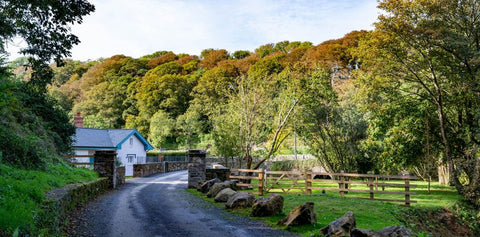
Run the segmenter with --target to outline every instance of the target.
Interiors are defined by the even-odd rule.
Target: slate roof
[[[73,148],[86,148],[113,149],[120,149],[123,142],[125,142],[129,137],[133,135],[137,137],[144,144],[145,150],[152,150],[153,148],[149,142],[135,129],[103,129],[81,128],[76,128],[76,132],[73,138]]]

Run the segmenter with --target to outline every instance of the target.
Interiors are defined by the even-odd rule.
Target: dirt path
[[[205,201],[198,197],[186,192],[187,182],[187,171],[181,171],[165,174],[160,174],[144,178],[129,179],[126,184],[116,190],[102,196],[90,203],[73,215],[69,226],[68,235],[73,236],[199,236],[283,236],[295,236],[291,233],[278,230],[266,226],[261,222],[256,221],[230,214],[226,211],[215,207],[210,203]]]

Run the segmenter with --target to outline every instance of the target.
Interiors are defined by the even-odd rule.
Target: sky
[[[72,49],[72,59],[84,61],[110,57],[119,53],[136,58],[159,51],[171,51],[177,54],[182,53],[200,55],[201,51],[208,48],[225,49],[231,53],[240,50],[253,51],[261,45],[283,41],[309,41],[316,45],[326,40],[339,38],[354,30],[372,30],[379,12],[376,0],[134,0],[89,0],[96,8],[96,12],[86,16],[82,24],[72,26],[72,32],[80,38],[81,42]],[[10,60],[20,56],[14,53],[18,48],[9,46]],[[17,39],[14,45],[22,45],[21,41]]]

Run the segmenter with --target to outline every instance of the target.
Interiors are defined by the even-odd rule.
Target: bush
[[[23,82],[16,82],[2,75],[0,79],[0,114],[3,114],[0,118],[0,151],[2,155],[0,162],[24,169],[43,169],[49,164],[62,162],[57,154],[67,152],[71,146],[71,137],[74,133],[74,127],[70,123],[64,111],[56,108],[54,100],[48,98],[48,96],[36,91]]]
[[[270,169],[270,170],[275,171],[291,171],[295,169],[301,171],[310,170],[314,167],[318,166],[322,166],[320,162],[318,160],[314,159],[308,159],[304,160],[293,160],[275,161]]]

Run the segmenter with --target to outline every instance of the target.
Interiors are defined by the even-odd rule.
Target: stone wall
[[[188,167],[188,163],[184,162],[160,162],[158,163],[136,164],[134,164],[134,172],[133,177],[142,177],[165,172],[170,172],[182,170],[186,170]]]
[[[213,168],[211,169],[206,169],[206,180],[210,180],[216,178],[217,178],[223,181],[228,180],[230,175],[230,169],[226,168],[219,168],[213,169]]]
[[[160,162],[158,163],[136,164],[133,165],[133,177],[142,177],[151,175],[159,173],[162,173],[164,169],[163,165],[164,164]]]
[[[71,184],[58,189],[53,189],[45,195],[45,200],[42,205],[42,210],[39,214],[36,225],[39,230],[47,236],[61,233],[62,224],[65,224],[65,219],[68,212],[92,199],[98,195],[103,193],[108,190],[111,184],[109,179],[105,177],[85,183]]]
[[[125,183],[125,167],[116,167],[116,177],[117,185],[121,185]]]
[[[206,152],[203,150],[189,150],[188,156],[189,160],[188,167],[188,188],[197,188],[197,187],[201,182],[205,181],[206,177],[205,171],[206,167],[205,158],[206,160]]]
[[[166,172],[170,172],[182,170],[187,170],[188,168],[188,162],[165,162],[165,170]]]
[[[94,157],[94,170],[98,172],[100,177],[107,177],[107,178],[109,182],[109,187],[114,188],[116,188],[116,174],[116,167],[115,163],[116,153],[115,151],[96,151]]]

